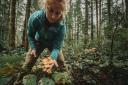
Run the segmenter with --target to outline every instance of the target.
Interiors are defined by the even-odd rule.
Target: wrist
[[[31,50],[36,50],[36,48],[31,48]]]
[[[52,60],[56,60],[58,59],[54,56],[50,55],[50,57]]]

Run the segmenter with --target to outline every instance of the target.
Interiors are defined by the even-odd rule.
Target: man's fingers
[[[53,60],[55,66],[58,67],[58,62],[57,64],[56,60]]]
[[[36,57],[36,54],[31,53],[30,55],[34,57]]]
[[[52,68],[54,64],[53,62],[53,64],[46,66],[45,67],[43,71],[49,73],[51,73]]]
[[[49,73],[53,72],[52,71],[53,66],[58,67],[57,61],[56,60],[52,60],[49,56],[48,58],[44,58],[42,61],[42,63],[44,66],[44,70],[42,71]]]
[[[50,73],[52,72],[51,69],[49,69],[45,72]]]
[[[54,64],[55,63],[51,64],[50,68],[48,69],[47,70],[48,73],[50,73],[54,65]]]
[[[36,52],[37,51],[33,49],[30,54],[31,55],[34,57],[37,57]]]
[[[37,57],[36,54],[37,53],[34,53],[34,57]]]
[[[55,63],[51,64],[48,70],[51,70],[54,64]]]

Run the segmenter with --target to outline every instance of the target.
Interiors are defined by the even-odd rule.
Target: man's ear
[[[45,8],[46,10],[47,6],[46,3],[44,1],[42,4],[44,9]]]
[[[37,0],[38,2],[38,3],[39,8],[43,8],[41,7],[45,8],[44,7],[45,0]]]
[[[43,8],[45,8],[46,0],[42,0],[42,3],[39,4],[41,4]]]

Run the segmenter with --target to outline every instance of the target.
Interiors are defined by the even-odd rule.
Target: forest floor
[[[97,51],[95,48],[90,48],[92,49],[85,49],[76,53],[73,49],[68,49],[64,50],[65,60],[68,70],[69,74],[71,78],[71,84],[69,85],[128,85],[128,58],[123,56],[114,55],[111,67],[109,64],[110,58],[109,60],[109,55],[106,54],[102,52]],[[0,54],[0,85],[5,85],[12,77],[17,71],[18,68],[19,70],[21,65],[22,65],[24,58],[26,54],[25,50],[22,48],[17,48],[11,51],[2,51]]]

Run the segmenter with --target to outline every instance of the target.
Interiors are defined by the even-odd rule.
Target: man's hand
[[[47,57],[46,59],[45,57],[42,61],[43,67],[43,71],[49,73],[51,73],[53,66],[58,67],[58,65],[56,61],[57,60],[52,60],[51,57]]]
[[[35,49],[32,49],[31,53],[30,54],[35,57],[37,56],[37,54]]]
[[[49,66],[49,67],[46,71],[47,73],[51,73],[51,71],[53,67],[53,66],[58,67],[58,65],[56,61],[57,60],[52,60],[50,65]]]

